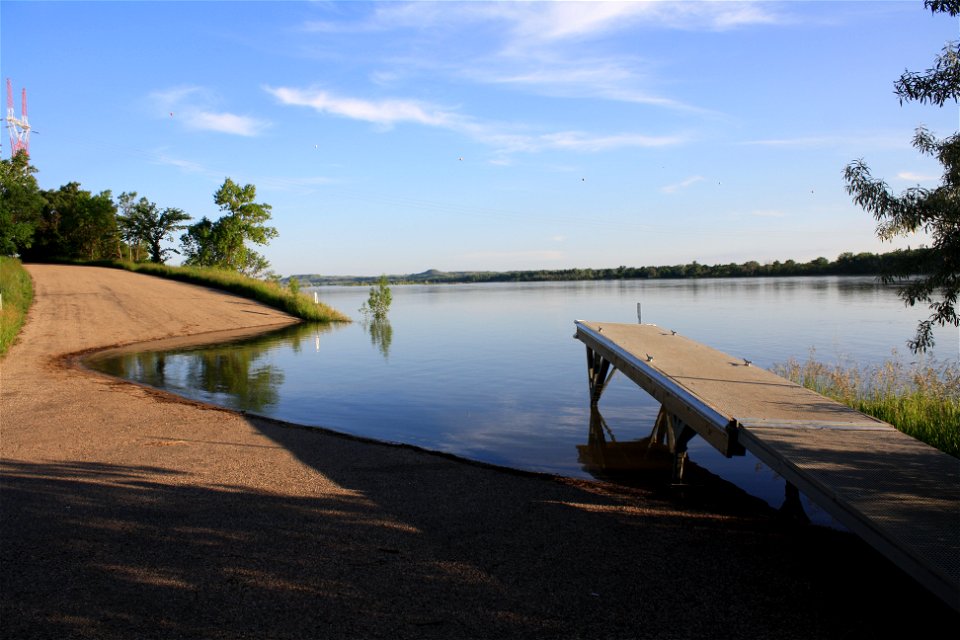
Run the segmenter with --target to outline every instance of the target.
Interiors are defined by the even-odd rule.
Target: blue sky
[[[354,3],[324,2],[4,2],[0,6],[0,74],[28,92],[32,158],[41,187],[51,189],[75,180],[88,190],[134,191],[164,207],[180,207],[196,218],[218,216],[212,196],[225,177],[257,185],[258,201],[270,203],[280,236],[262,250],[276,272],[369,275],[441,270],[551,269],[834,257],[844,251],[883,251],[924,242],[920,236],[892,244],[876,241],[874,221],[844,192],[843,167],[861,157],[896,190],[939,183],[940,166],[911,148],[913,131],[923,124],[942,137],[958,130],[958,108],[898,103],[892,85],[904,70],[924,71],[947,41],[958,39],[958,21],[911,2]]]

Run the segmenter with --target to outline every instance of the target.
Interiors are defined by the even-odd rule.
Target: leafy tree
[[[385,319],[392,301],[392,293],[385,275],[382,275],[379,279],[376,286],[370,288],[369,293],[368,300],[361,306],[360,311],[365,315],[371,315],[375,321]]]
[[[276,228],[265,225],[271,218],[271,205],[255,202],[256,190],[252,183],[241,187],[228,178],[214,195],[215,202],[225,214],[214,222],[205,217],[195,224],[188,227],[186,233],[180,236],[186,264],[198,266],[211,266],[239,272],[246,275],[255,276],[269,268],[269,262],[262,256],[245,245],[249,242],[265,246],[278,235]]]
[[[293,296],[297,296],[300,291],[300,281],[296,276],[291,276],[288,281],[288,288]]]
[[[189,215],[177,208],[166,208],[160,211],[157,205],[144,197],[134,203],[135,193],[124,193],[119,197],[120,207],[124,213],[117,217],[122,236],[129,246],[136,249],[135,261],[140,261],[140,247],[145,247],[151,262],[163,263],[169,253],[180,253],[175,249],[161,247],[163,240],[173,240],[173,232],[188,228],[182,223],[190,219]]]
[[[136,204],[136,192],[123,192],[117,199],[118,214],[117,219],[118,231],[127,251],[127,258],[135,262],[140,262],[147,251],[145,244],[140,237],[135,218],[134,211]]]
[[[934,245],[927,251],[903,254],[881,278],[886,282],[900,282],[900,296],[909,306],[925,302],[932,313],[918,324],[916,336],[907,343],[912,352],[924,352],[935,344],[932,332],[934,324],[960,326],[956,308],[960,285],[960,132],[938,140],[923,126],[916,130],[912,146],[922,153],[936,158],[943,166],[942,185],[932,189],[917,187],[907,189],[897,197],[883,180],[873,178],[862,158],[848,165],[844,172],[847,190],[857,204],[872,214],[878,221],[877,234],[884,241],[923,230],[931,236]],[[948,43],[937,57],[934,66],[922,73],[905,72],[895,84],[895,92],[901,101],[917,101],[942,107],[946,102],[960,100],[960,43]],[[934,13],[943,12],[955,17],[960,14],[960,0],[926,0],[925,6]]]
[[[11,159],[0,160],[0,254],[9,256],[18,254],[32,245],[35,230],[40,221],[44,201],[35,177],[36,169],[30,165],[27,153],[21,150]]]
[[[23,250],[24,260],[67,259],[95,260],[119,257],[119,237],[116,218],[116,208],[109,190],[96,195],[81,189],[79,183],[71,182],[55,191],[43,191],[42,195],[45,201],[31,247]]]

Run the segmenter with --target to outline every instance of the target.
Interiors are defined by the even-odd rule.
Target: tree
[[[156,263],[163,263],[169,253],[180,253],[175,249],[162,247],[163,240],[173,240],[173,232],[188,228],[182,223],[190,219],[189,215],[177,208],[166,208],[160,211],[157,205],[144,197],[134,203],[135,193],[123,193],[119,199],[121,209],[124,213],[118,217],[118,224],[125,241],[133,248],[137,250],[135,261],[139,261],[139,250],[141,246],[145,247],[150,261]]]
[[[392,300],[392,293],[386,275],[383,275],[378,279],[377,286],[370,288],[369,293],[368,300],[361,306],[360,310],[365,316],[370,315],[376,321],[386,319]]]
[[[22,255],[27,260],[66,259],[96,260],[120,257],[118,243],[119,237],[116,218],[116,208],[109,189],[96,195],[81,189],[79,183],[71,182],[55,191],[45,191],[41,193],[45,201],[31,246],[23,250]]]
[[[907,343],[912,352],[924,352],[935,344],[932,332],[934,324],[960,326],[956,308],[960,287],[960,132],[939,140],[924,127],[918,127],[912,145],[922,153],[937,158],[943,167],[942,184],[932,189],[916,186],[895,196],[883,180],[873,178],[862,158],[845,167],[846,190],[857,204],[872,214],[878,222],[877,235],[884,241],[923,230],[931,236],[933,244],[928,251],[904,253],[899,260],[891,261],[891,268],[881,276],[882,282],[900,282],[899,295],[909,306],[925,302],[932,313],[928,318],[919,322],[915,337]],[[901,102],[916,101],[942,107],[947,101],[960,101],[960,43],[948,43],[931,68],[922,73],[906,71],[894,85]],[[925,6],[934,13],[943,12],[955,17],[960,14],[960,0],[926,0]]]
[[[146,253],[146,247],[139,233],[134,212],[136,204],[136,192],[123,192],[117,199],[118,214],[117,218],[118,232],[127,252],[127,257],[134,262],[142,261],[142,255]]]
[[[44,200],[34,175],[36,169],[30,165],[26,152],[21,150],[10,160],[0,160],[0,255],[12,255],[19,254],[32,245],[36,227],[40,221]]]
[[[271,219],[271,205],[255,202],[256,190],[252,183],[242,187],[227,177],[223,184],[214,195],[215,202],[225,214],[215,222],[204,217],[197,223],[188,227],[186,233],[181,236],[182,248],[188,265],[217,267],[254,276],[266,270],[270,263],[262,256],[246,246],[246,242],[265,245],[279,234],[276,229],[265,224]]]

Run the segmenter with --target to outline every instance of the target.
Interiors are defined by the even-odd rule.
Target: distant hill
[[[787,276],[876,275],[896,271],[895,266],[902,261],[908,261],[919,254],[930,253],[928,248],[896,250],[885,254],[861,253],[842,253],[834,262],[823,257],[807,262],[789,260],[761,264],[755,261],[737,264],[702,265],[695,261],[684,265],[602,268],[576,268],[557,270],[497,271],[458,271],[448,272],[431,269],[419,273],[386,275],[390,284],[439,284],[497,282],[560,281],[679,278],[760,277]],[[329,276],[317,274],[299,274],[290,276],[299,280],[302,286],[339,285],[369,285],[377,282],[381,276]]]

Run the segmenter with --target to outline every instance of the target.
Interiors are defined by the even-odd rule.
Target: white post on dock
[[[314,291],[314,300],[315,304],[317,304],[319,303],[318,299],[318,295],[316,291]]]

